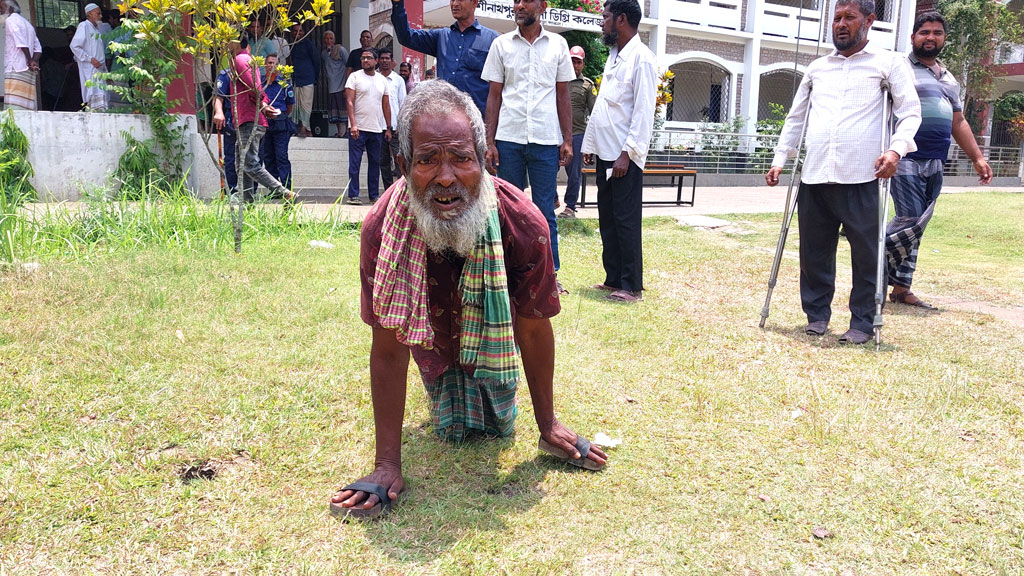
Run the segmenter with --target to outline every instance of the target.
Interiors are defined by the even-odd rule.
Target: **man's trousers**
[[[399,153],[399,144],[397,134],[394,130],[390,141],[384,140],[382,143],[382,148],[380,170],[382,183],[385,190],[391,187],[394,182],[401,175],[397,161]]]
[[[557,173],[559,166],[559,145],[525,144],[496,140],[495,145],[499,156],[498,177],[509,182],[521,190],[525,188],[528,171],[532,200],[548,222],[551,247],[555,270],[560,268],[557,219],[554,206],[557,196]]]
[[[849,304],[851,315],[850,328],[866,333],[873,332],[874,300],[876,286],[879,206],[878,180],[857,184],[800,184],[798,208],[800,267],[800,291],[803,309],[809,322],[829,321],[831,316],[831,304],[835,291],[836,257],[840,224],[851,247],[852,270],[852,285]]]
[[[570,164],[566,166],[567,182],[564,197],[564,205],[575,212],[577,204],[582,178],[583,157],[582,150],[582,143],[584,134],[573,134],[573,156]]]
[[[602,260],[606,275],[604,285],[638,294],[643,288],[642,237],[641,235],[643,170],[631,160],[626,174],[620,178],[607,178],[608,171],[613,167],[613,163],[598,158],[596,166],[599,225],[603,248]]]
[[[250,190],[255,191],[257,183],[263,186],[271,193],[283,195],[285,190],[283,185],[263,167],[259,156],[260,144],[266,132],[266,127],[257,125],[253,122],[248,122],[238,127],[238,138],[242,141],[243,153],[243,189],[245,193],[245,201],[253,200]]]
[[[350,182],[348,192],[349,198],[357,198],[360,192],[359,181],[359,173],[361,165],[363,152],[365,149],[368,161],[367,174],[367,187],[370,200],[375,201],[379,195],[381,151],[383,137],[383,133],[359,130],[357,139],[350,137],[349,146],[349,174]]]
[[[266,132],[262,142],[260,154],[267,171],[281,182],[287,188],[291,190],[292,170],[288,152],[288,148],[292,132],[285,130]]]

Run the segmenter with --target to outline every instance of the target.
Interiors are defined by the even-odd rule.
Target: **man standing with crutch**
[[[849,305],[851,313],[850,329],[838,338],[841,343],[862,344],[870,341],[874,323],[881,209],[879,178],[886,179],[895,173],[900,158],[916,149],[913,138],[921,122],[920,102],[914,87],[913,75],[905,57],[872,45],[866,39],[874,18],[874,0],[838,0],[832,24],[832,36],[836,51],[809,64],[788,115],[766,181],[769,186],[777,186],[784,162],[798,152],[806,118],[806,153],[798,194],[800,241],[800,287],[802,306],[809,322],[804,330],[811,335],[825,335],[831,316],[831,302],[835,291],[836,255],[839,227],[843,227],[851,247],[853,282]],[[890,90],[896,123],[888,148],[879,156],[879,139],[885,137],[883,107],[884,86]]]

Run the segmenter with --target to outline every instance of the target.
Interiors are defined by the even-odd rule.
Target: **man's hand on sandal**
[[[358,480],[358,482],[367,482],[385,486],[392,501],[396,500],[404,490],[405,486],[400,467],[389,464],[377,464],[372,473]],[[340,490],[331,497],[331,502],[347,508],[359,506],[365,509],[370,509],[381,500],[377,495],[361,491],[345,490]]]
[[[548,426],[541,427],[541,436],[545,441],[571,455],[576,459],[581,456],[575,445],[576,444],[577,434],[564,425],[556,419]],[[587,458],[602,466],[606,464],[608,457],[599,446],[592,444]]]

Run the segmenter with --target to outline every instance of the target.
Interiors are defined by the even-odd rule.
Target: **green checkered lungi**
[[[460,367],[451,367],[430,383],[424,378],[424,384],[431,403],[431,416],[435,432],[442,441],[461,442],[473,434],[501,437],[511,436],[514,430],[514,422],[518,411],[516,403],[516,381],[504,384],[492,379],[483,380],[470,377]]]

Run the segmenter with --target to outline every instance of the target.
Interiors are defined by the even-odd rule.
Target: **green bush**
[[[138,200],[146,197],[152,187],[169,182],[171,179],[162,169],[159,155],[153,150],[154,144],[153,140],[141,141],[135,138],[127,131],[122,131],[122,136],[126,143],[126,149],[120,158],[113,178],[121,196],[129,200]]]
[[[0,126],[0,193],[3,197],[5,204],[19,204],[26,200],[35,199],[35,191],[29,181],[34,174],[33,168],[27,159],[29,145],[27,137],[14,122],[13,112],[8,109]]]

